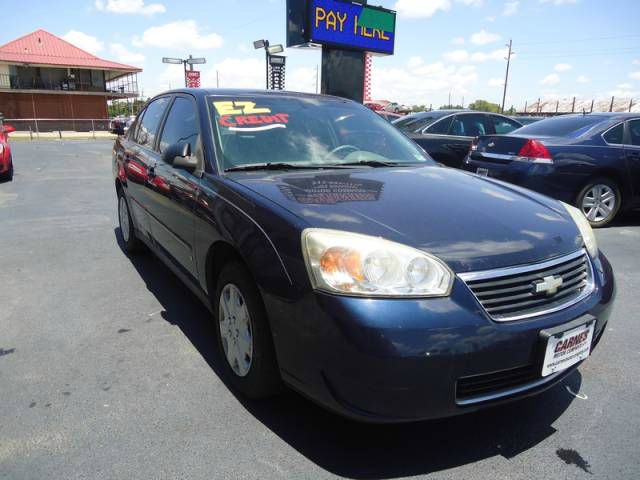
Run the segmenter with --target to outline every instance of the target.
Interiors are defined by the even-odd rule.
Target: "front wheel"
[[[225,369],[234,387],[246,396],[252,398],[260,398],[272,395],[280,389],[280,378],[269,325],[260,294],[251,276],[244,266],[238,262],[231,262],[222,269],[217,282],[215,309],[217,313],[217,334],[219,347],[224,359]]]
[[[577,206],[583,213],[593,228],[598,228],[606,226],[613,220],[620,209],[622,200],[620,190],[616,183],[606,178],[598,178],[591,181],[579,194],[577,200]]]

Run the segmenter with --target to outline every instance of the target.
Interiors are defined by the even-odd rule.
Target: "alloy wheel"
[[[601,184],[597,184],[587,191],[582,200],[582,210],[587,219],[591,222],[602,222],[608,220],[615,211],[617,199],[615,191],[607,185]]]

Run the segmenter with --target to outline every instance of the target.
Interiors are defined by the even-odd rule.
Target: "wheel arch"
[[[578,196],[589,183],[599,178],[605,178],[614,182],[618,187],[621,197],[620,201],[622,206],[624,199],[628,197],[629,192],[628,187],[623,176],[619,171],[613,168],[604,167],[595,170],[587,177],[586,181],[582,183],[574,194],[574,198],[578,199]]]
[[[238,250],[225,240],[219,240],[209,246],[207,253],[205,263],[205,277],[207,292],[213,302],[218,279],[220,273],[226,264],[235,261],[243,265],[252,277],[253,281],[258,285],[251,269]]]

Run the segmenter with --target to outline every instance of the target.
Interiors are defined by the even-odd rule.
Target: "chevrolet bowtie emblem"
[[[547,276],[541,280],[534,282],[534,289],[536,294],[543,293],[547,295],[554,295],[563,284],[563,280],[562,277],[551,276]]]

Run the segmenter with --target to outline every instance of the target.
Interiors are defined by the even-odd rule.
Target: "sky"
[[[369,0],[373,4],[398,11],[395,56],[374,57],[372,85],[373,98],[437,107],[448,102],[466,104],[479,98],[501,103],[506,63],[506,43],[512,38],[514,54],[512,58],[506,105],[520,108],[540,97],[550,99],[578,98],[635,97],[640,100],[640,34],[637,27],[640,11],[640,0]],[[40,28],[62,37],[82,48],[103,58],[141,67],[145,71],[138,77],[145,97],[183,85],[182,66],[161,64],[162,56],[185,57],[189,54],[207,59],[206,65],[201,65],[203,87],[215,87],[218,79],[221,87],[264,88],[265,52],[254,50],[252,41],[264,38],[275,44],[286,41],[285,0],[68,0],[60,2],[32,0],[3,9],[3,27],[0,31],[1,44]],[[320,63],[320,51],[311,49],[287,49],[286,90],[314,92],[316,87],[316,69]]]

